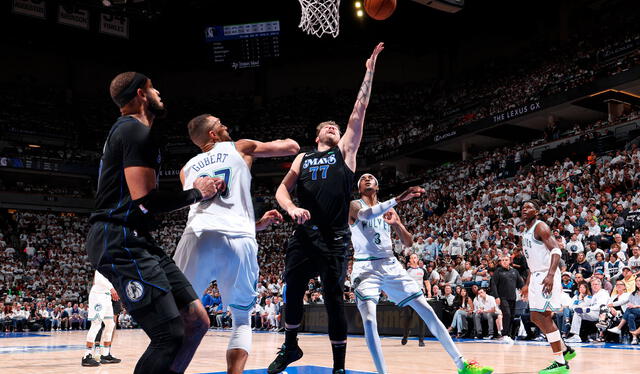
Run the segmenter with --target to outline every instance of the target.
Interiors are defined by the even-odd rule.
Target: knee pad
[[[102,321],[98,319],[91,321],[91,326],[87,334],[87,342],[89,342],[94,343],[97,335],[100,330],[102,325]]]
[[[252,345],[252,337],[250,315],[250,310],[241,310],[231,307],[232,319],[232,328],[231,335],[228,346],[228,350],[235,349],[242,349],[249,353]]]
[[[100,339],[104,342],[110,342],[112,339],[112,335],[115,327],[115,323],[113,319],[105,319],[104,321],[105,327],[102,335],[102,339]]]

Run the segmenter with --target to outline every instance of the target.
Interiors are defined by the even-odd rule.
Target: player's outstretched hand
[[[267,228],[272,224],[279,224],[283,222],[283,218],[279,211],[274,209],[266,212],[258,222],[256,222],[256,231],[261,231]]]
[[[374,71],[375,69],[376,61],[379,54],[384,48],[384,43],[380,42],[375,48],[372,54],[368,60],[366,62],[366,67],[368,71]]]
[[[416,197],[418,197],[424,194],[425,190],[422,188],[418,186],[414,186],[410,187],[405,191],[403,193],[396,197],[396,201],[399,202],[404,202]]]
[[[310,219],[310,213],[308,210],[296,207],[287,212],[290,216],[296,223],[301,224],[305,223],[306,221]]]
[[[202,177],[201,178],[197,178],[194,182],[193,186],[200,191],[203,197],[203,201],[209,199],[215,196],[218,192],[218,187],[217,187],[220,183],[220,178]]]

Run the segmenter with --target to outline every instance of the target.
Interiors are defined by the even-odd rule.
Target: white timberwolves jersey
[[[351,239],[354,247],[354,257],[361,260],[365,259],[384,258],[393,257],[392,244],[390,237],[391,233],[391,226],[385,222],[382,216],[378,217],[367,221],[356,220],[350,227],[352,235]],[[362,200],[358,200],[362,207],[366,207],[368,205]]]
[[[542,242],[536,239],[534,234],[536,226],[543,221],[537,220],[532,226],[532,227],[523,234],[523,251],[527,261],[528,266],[531,272],[539,272],[548,271],[551,261],[551,256],[550,252]]]
[[[226,190],[214,198],[191,205],[188,218],[186,230],[191,230],[198,235],[204,231],[214,231],[234,237],[245,236],[255,237],[255,224],[254,213],[250,190],[252,177],[248,166],[235,147],[235,142],[219,142],[208,152],[199,154],[187,162],[183,169],[185,180],[183,190],[191,189],[196,178],[207,176],[221,178],[226,182]]]

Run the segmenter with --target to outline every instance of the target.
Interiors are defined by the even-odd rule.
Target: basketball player
[[[290,139],[266,142],[244,139],[233,142],[226,128],[219,119],[209,114],[203,114],[192,119],[187,125],[191,141],[203,151],[187,162],[179,174],[185,190],[190,189],[201,176],[223,177],[226,188],[216,198],[191,205],[185,230],[177,247],[174,259],[187,278],[192,283],[197,294],[202,294],[212,281],[216,279],[224,303],[229,306],[232,316],[232,331],[226,354],[229,373],[242,373],[251,348],[251,312],[257,296],[256,286],[259,273],[257,258],[258,246],[255,237],[256,230],[266,229],[271,223],[283,221],[278,210],[269,211],[257,224],[254,219],[254,212],[251,195],[251,168],[254,158],[290,156],[300,152],[298,143]]]
[[[82,366],[98,366],[101,364],[110,364],[119,363],[122,361],[116,358],[111,355],[110,350],[112,339],[112,335],[115,328],[114,315],[112,305],[112,299],[117,300],[119,299],[118,295],[111,283],[101,274],[95,270],[94,282],[89,295],[89,305],[88,318],[91,322],[91,326],[87,334],[86,345],[87,349],[82,360]],[[99,362],[93,358],[92,352],[95,339],[102,326],[103,321],[105,326],[103,333],[101,335],[101,344],[102,350]]]
[[[349,220],[354,250],[354,262],[352,276],[358,307],[362,317],[366,341],[379,374],[387,373],[376,324],[376,306],[381,289],[400,307],[407,305],[416,311],[443,346],[455,363],[460,374],[488,374],[493,372],[492,368],[479,366],[475,363],[466,361],[456,347],[447,330],[428,303],[420,286],[397,261],[393,254],[391,236],[392,229],[400,236],[404,244],[412,242],[411,235],[405,228],[393,207],[399,203],[408,201],[425,193],[424,189],[412,186],[397,197],[380,203],[377,197],[379,187],[377,179],[372,174],[365,174],[359,179],[358,188],[362,199],[350,202]]]
[[[376,60],[384,45],[379,43],[366,63],[367,71],[343,137],[338,126],[334,121],[324,122],[317,126],[317,151],[299,154],[293,162],[290,170],[278,188],[276,195],[279,204],[298,225],[288,242],[285,263],[286,302],[285,311],[285,341],[276,358],[267,369],[270,374],[280,373],[291,363],[300,359],[304,355],[297,342],[297,332],[302,320],[303,298],[309,279],[320,274],[322,280],[325,306],[328,314],[328,328],[333,354],[333,374],[343,373],[346,351],[347,327],[343,303],[343,288],[346,271],[346,258],[350,237],[348,226],[349,205],[358,149],[361,141],[365,114],[370,95]],[[294,204],[290,193],[296,186],[300,207]]]
[[[554,321],[554,312],[562,311],[561,298],[563,293],[560,273],[558,269],[562,253],[547,224],[537,219],[540,204],[534,200],[529,200],[522,205],[522,216],[526,223],[526,230],[522,237],[523,250],[530,272],[524,286],[521,290],[521,294],[524,301],[528,298],[531,315],[531,321],[535,323],[545,335],[551,346],[554,358],[553,363],[538,373],[542,374],[552,374],[569,373],[568,361],[576,357],[576,352],[570,347],[566,346]]]
[[[136,365],[134,374],[157,373],[184,373],[209,325],[208,315],[190,284],[175,264],[156,243],[150,234],[154,214],[172,211],[212,197],[217,193],[222,181],[214,178],[200,178],[191,190],[179,192],[159,191],[157,181],[161,158],[153,126],[155,118],[162,118],[166,111],[158,92],[153,86],[151,80],[142,74],[134,72],[118,74],[111,82],[110,93],[122,115],[112,127],[106,139],[101,160],[95,211],[90,218],[91,225],[86,244],[89,262],[111,282],[123,300],[128,311],[150,338],[150,344]]]
[[[424,295],[425,289],[430,290],[430,286],[429,277],[424,269],[418,266],[418,255],[414,253],[410,255],[409,262],[406,269],[407,274],[419,285]],[[401,342],[402,345],[406,345],[410,331],[410,327],[414,317],[415,310],[409,306],[404,306],[402,309],[401,315],[404,332]],[[424,338],[426,327],[420,320],[418,328],[419,347],[425,346],[424,342]],[[409,247],[414,243],[410,234],[408,238],[398,233],[401,237],[402,242],[405,246]],[[352,225],[351,229],[353,242],[354,235],[353,222],[350,222]],[[370,174],[364,174],[361,178],[370,176]]]

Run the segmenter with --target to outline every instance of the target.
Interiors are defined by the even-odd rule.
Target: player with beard
[[[232,141],[226,126],[217,118],[209,114],[203,114],[192,119],[187,125],[191,141],[203,151],[188,161],[179,174],[184,189],[190,189],[196,180],[203,176],[224,177],[225,189],[217,197],[191,206],[186,227],[175,252],[174,261],[192,283],[197,295],[202,295],[212,280],[216,280],[222,297],[232,314],[232,329],[227,350],[227,373],[232,374],[242,374],[251,348],[251,311],[256,301],[258,274],[256,231],[265,229],[272,223],[282,221],[282,215],[276,210],[269,211],[256,224],[251,194],[251,166],[255,158],[291,156],[300,152],[298,143],[290,139],[263,142],[246,139]]]
[[[533,199],[524,203],[522,207],[522,215],[526,225],[526,230],[522,237],[522,247],[530,272],[524,286],[521,290],[522,299],[529,301],[529,306],[531,314],[531,321],[536,324],[545,335],[552,348],[554,360],[548,367],[540,371],[539,374],[556,374],[569,373],[568,361],[574,358],[576,354],[574,350],[565,344],[554,321],[554,313],[562,310],[561,300],[563,293],[560,274],[558,270],[562,252],[559,248],[556,240],[551,234],[549,226],[544,222],[537,219],[539,211],[539,203]]]
[[[111,81],[110,94],[122,115],[111,128],[104,145],[100,166],[95,210],[90,219],[91,225],[86,243],[89,262],[112,283],[131,315],[150,338],[151,342],[135,367],[134,374],[159,373],[184,373],[209,325],[208,315],[191,285],[175,264],[156,243],[150,234],[155,214],[176,210],[214,196],[223,183],[220,179],[200,178],[191,190],[179,192],[166,192],[158,189],[158,176],[161,159],[157,139],[152,131],[154,120],[167,114],[158,91],[154,88],[150,79],[140,73],[126,72],[118,75]]]
[[[377,195],[379,187],[377,179],[372,174],[363,174],[359,180],[358,187],[362,199],[350,203],[349,220],[354,250],[354,262],[352,276],[359,311],[362,317],[365,334],[365,339],[379,374],[387,373],[376,322],[376,305],[381,291],[385,292],[398,307],[410,307],[417,313],[435,336],[455,363],[460,374],[489,374],[493,372],[492,367],[480,367],[477,363],[466,361],[452,340],[447,330],[425,298],[421,285],[402,267],[393,254],[391,236],[392,229],[398,234],[404,244],[408,246],[412,243],[412,235],[407,231],[393,207],[398,204],[420,196],[426,191],[419,187],[411,187],[395,198],[379,203]],[[417,256],[413,255],[414,263],[417,267]],[[423,278],[419,277],[418,281],[422,283]]]
[[[317,151],[299,154],[276,192],[276,198],[279,204],[298,225],[289,240],[287,246],[284,277],[286,285],[285,341],[276,358],[269,366],[268,373],[273,374],[282,372],[291,363],[300,359],[304,355],[297,342],[297,332],[302,320],[303,299],[309,279],[320,275],[323,287],[324,301],[328,316],[328,330],[333,352],[333,373],[344,373],[347,335],[347,327],[343,302],[343,288],[346,271],[346,261],[350,240],[348,221],[350,199],[356,165],[356,155],[361,142],[365,113],[369,100],[377,56],[384,48],[383,43],[379,43],[366,63],[366,74],[343,137],[338,126],[334,121],[322,122],[316,129]],[[289,193],[296,187],[300,206],[295,205]]]

